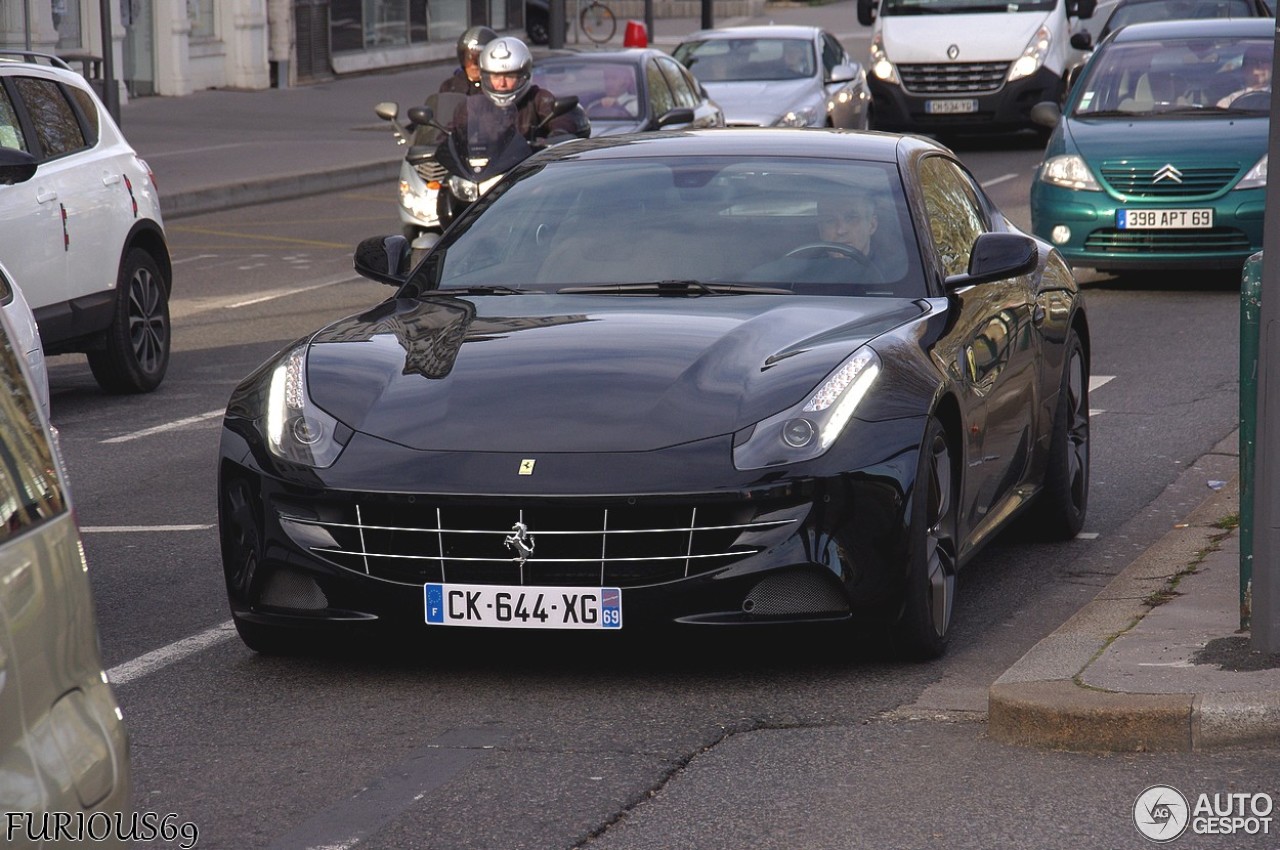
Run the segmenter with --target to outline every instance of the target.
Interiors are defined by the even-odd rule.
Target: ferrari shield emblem
[[[524,476],[531,475],[533,474],[536,461],[535,459],[522,459],[519,466],[518,474]]]

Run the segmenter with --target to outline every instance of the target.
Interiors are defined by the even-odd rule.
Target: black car
[[[709,98],[702,85],[685,67],[661,50],[652,48],[631,48],[619,50],[559,53],[538,59],[533,70],[533,83],[561,97],[577,96],[591,123],[591,136],[596,137],[671,127],[713,127],[725,125],[725,116],[718,104]]]
[[[470,209],[413,269],[401,236],[366,239],[355,252],[356,270],[395,289],[387,300],[292,343],[235,389],[224,420],[218,481],[220,535],[230,609],[243,640],[259,652],[286,650],[321,633],[384,625],[413,628],[423,641],[458,626],[605,631],[814,623],[884,625],[911,657],[936,657],[947,644],[957,570],[1016,516],[1045,539],[1072,538],[1081,528],[1087,505],[1089,454],[1089,327],[1075,280],[1054,248],[1012,227],[950,150],[921,137],[795,129],[654,132],[568,142],[534,155]]]

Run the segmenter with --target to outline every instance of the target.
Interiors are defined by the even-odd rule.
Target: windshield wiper
[[[501,285],[473,285],[467,286],[442,288],[428,291],[437,293],[450,294],[495,295],[506,295],[543,294],[540,290],[527,290]]]
[[[593,294],[644,295],[653,294],[664,296],[737,295],[744,294],[775,294],[788,295],[793,294],[789,289],[741,284],[711,283],[692,280],[666,280],[653,282],[606,284],[566,287],[559,289],[557,294]]]

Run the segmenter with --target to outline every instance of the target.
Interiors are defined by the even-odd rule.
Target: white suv
[[[161,383],[169,362],[171,330],[168,307],[172,269],[153,175],[126,140],[87,81],[57,57],[29,52],[0,50],[0,257],[17,280],[36,317],[46,355],[84,351],[98,385],[111,394],[149,392]]]

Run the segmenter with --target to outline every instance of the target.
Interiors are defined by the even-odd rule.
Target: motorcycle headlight
[[[1234,188],[1239,189],[1261,188],[1266,186],[1267,180],[1267,173],[1268,155],[1263,155],[1263,157],[1251,168]]]
[[[268,448],[277,458],[317,468],[325,468],[333,464],[350,438],[351,431],[311,402],[307,389],[306,374],[306,352],[308,344],[304,342],[287,353],[271,371],[266,401],[266,410],[263,424]]]
[[[1041,26],[1032,37],[1022,54],[1013,64],[1010,69],[1007,78],[1009,82],[1030,76],[1042,67],[1052,45],[1052,35],[1047,26]]]
[[[870,68],[873,75],[884,82],[894,84],[900,84],[900,79],[895,66],[889,59],[883,45],[882,35],[878,33],[872,39],[870,50]]]
[[[1078,155],[1071,154],[1052,157],[1044,162],[1039,173],[1039,179],[1047,183],[1069,189],[1084,191],[1101,191],[1101,187],[1097,182],[1084,160]]]
[[[477,184],[473,181],[455,175],[450,176],[448,184],[451,192],[457,197],[467,202],[475,202],[479,197],[479,189]]]
[[[832,446],[852,418],[857,407],[875,381],[881,369],[878,356],[870,347],[862,346],[837,369],[804,401],[756,424],[749,437],[734,447],[734,466],[741,471],[806,461],[820,456]]]
[[[402,180],[400,184],[400,196],[402,207],[419,219],[434,219],[436,215],[436,200],[435,193],[429,189],[420,190],[409,182]]]

